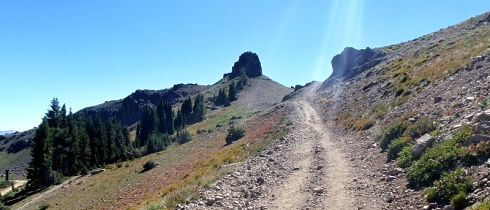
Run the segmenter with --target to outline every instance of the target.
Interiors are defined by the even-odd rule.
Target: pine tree
[[[161,100],[158,105],[157,108],[157,113],[159,118],[158,131],[161,133],[167,133],[168,131],[168,129],[166,111],[167,102],[163,100]]]
[[[27,169],[28,188],[35,189],[50,186],[53,182],[51,164],[52,138],[47,117],[45,117],[42,122],[37,129],[34,136],[32,144],[32,148],[31,153],[32,159]]]
[[[148,106],[145,106],[143,113],[142,119],[141,120],[139,142],[140,145],[146,145],[149,136],[152,132],[157,131],[158,127],[158,115],[155,109],[152,108]]]
[[[237,100],[237,91],[236,86],[234,81],[232,82],[231,82],[229,86],[228,101],[231,102]]]
[[[51,102],[50,108],[51,108],[46,114],[47,120],[50,127],[58,127],[58,116],[60,112],[59,102],[57,98],[53,98]]]
[[[187,119],[189,119],[192,113],[193,105],[192,106],[192,101],[190,97],[189,97],[185,100],[184,101],[181,106],[181,111],[183,116]]]
[[[167,134],[172,135],[175,133],[174,118],[175,115],[172,109],[172,106],[168,103],[167,103],[164,110],[165,110],[165,112],[167,123]]]
[[[195,99],[192,113],[191,122],[193,123],[198,122],[204,120],[206,109],[204,101],[204,95],[202,94],[198,94]]]

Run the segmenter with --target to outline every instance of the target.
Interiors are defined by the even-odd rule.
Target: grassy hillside
[[[205,121],[193,125],[188,128],[193,137],[191,141],[181,145],[173,144],[164,151],[146,156],[130,161],[105,166],[106,171],[95,175],[83,176],[67,183],[59,189],[53,191],[43,195],[43,192],[33,195],[14,205],[14,209],[24,206],[28,209],[36,209],[40,206],[48,205],[57,209],[87,209],[130,208],[134,209],[145,208],[159,209],[164,208],[171,208],[177,203],[182,202],[195,196],[198,188],[208,185],[233,168],[223,166],[240,162],[265,148],[270,142],[283,136],[288,130],[285,118],[288,112],[281,106],[276,106],[270,110],[272,104],[279,103],[283,95],[288,94],[291,90],[264,77],[251,79],[249,87],[239,94],[238,101],[233,102],[230,107],[220,107],[207,113]],[[232,125],[241,127],[247,131],[245,137],[231,145],[225,146],[225,139],[228,128]],[[155,162],[158,166],[146,172],[142,172],[143,166],[149,160]],[[206,91],[212,91],[222,85],[227,85],[227,81],[222,81]],[[266,88],[276,91],[262,91]],[[244,106],[255,103],[258,105],[250,106]],[[269,110],[261,112],[256,111]]]

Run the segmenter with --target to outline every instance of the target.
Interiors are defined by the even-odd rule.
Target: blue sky
[[[110,100],[121,99],[138,89],[164,89],[180,83],[212,84],[222,78],[223,74],[231,71],[231,67],[241,53],[248,51],[257,53],[261,61],[264,74],[286,86],[304,84],[313,80],[324,81],[331,72],[330,59],[348,46],[359,48],[384,46],[410,40],[460,22],[490,10],[490,3],[486,0],[458,1],[351,1],[343,0],[321,1],[256,0],[238,1],[212,0],[144,1],[0,1],[0,130],[14,129],[21,131],[37,126],[47,110],[51,99],[55,96],[74,111]]]

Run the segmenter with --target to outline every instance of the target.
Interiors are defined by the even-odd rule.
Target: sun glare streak
[[[325,77],[330,75],[332,71],[330,62],[334,55],[339,54],[344,48],[350,46],[352,47],[360,45],[362,34],[362,27],[364,4],[362,0],[357,1],[355,0],[347,1],[337,0],[333,2],[332,1],[331,10],[327,15],[328,20],[324,32],[318,54],[316,65],[314,69],[314,80],[321,81],[325,80]],[[335,91],[331,97],[333,103],[330,109],[331,112],[335,112],[335,110],[338,105],[338,96],[343,87],[339,86],[334,88]],[[336,35],[341,34],[342,40],[334,40],[332,39],[334,32]],[[333,118],[333,114],[328,115]]]
[[[354,0],[350,1],[340,0],[336,0],[331,3],[330,10],[326,16],[327,19],[324,32],[318,50],[318,55],[316,63],[314,67],[313,76],[314,80],[321,81],[325,80],[331,71],[331,60],[334,55],[340,53],[346,46],[356,46],[360,44],[362,35],[362,24],[364,5],[364,1],[358,1]],[[342,34],[343,39],[339,40],[333,40],[333,34]]]

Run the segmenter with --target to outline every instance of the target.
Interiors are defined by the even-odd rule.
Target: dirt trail
[[[269,209],[303,209],[307,208],[320,209],[354,209],[355,202],[355,198],[349,191],[347,184],[352,181],[351,172],[354,170],[349,166],[348,161],[337,144],[333,142],[333,138],[328,129],[324,126],[320,117],[314,108],[305,100],[294,102],[297,109],[299,118],[296,132],[298,133],[299,138],[303,138],[295,151],[295,155],[300,158],[296,163],[299,169],[295,171],[284,181],[285,185],[277,188],[274,193],[275,197]]]
[[[14,184],[14,188],[17,188],[27,183],[27,180],[13,180]],[[2,196],[8,193],[13,189],[11,188],[13,187],[10,186],[6,187],[2,189],[0,189],[0,195]]]
[[[57,185],[46,191],[42,193],[31,199],[31,200],[24,204],[20,207],[17,209],[23,209],[29,206],[33,203],[43,198],[43,197],[51,195],[52,193],[53,192],[62,188],[62,187],[67,185],[76,179],[80,178],[80,176],[76,176],[74,177],[73,177],[68,180],[67,180],[61,184]]]

